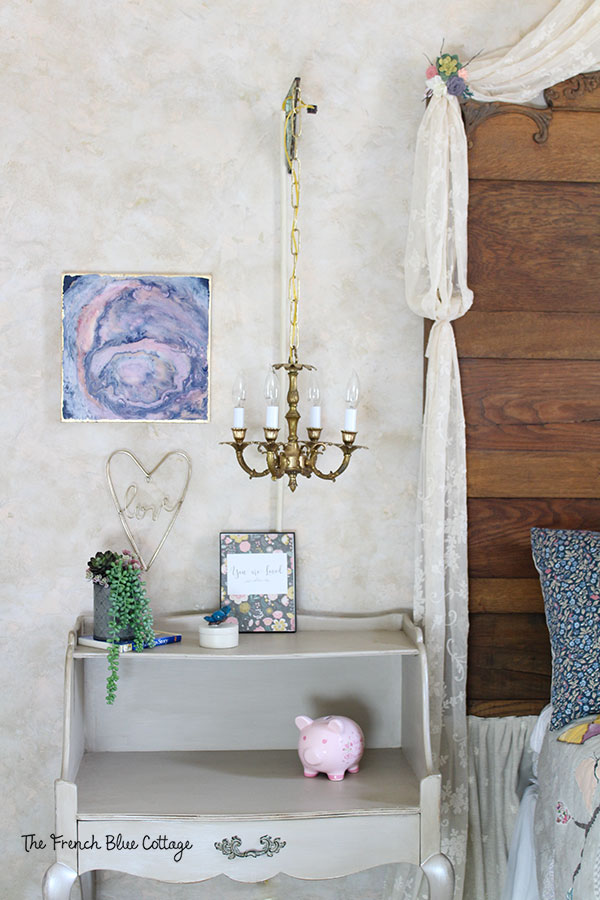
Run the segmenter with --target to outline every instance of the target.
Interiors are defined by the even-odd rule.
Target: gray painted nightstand
[[[72,884],[79,875],[85,900],[94,898],[94,870],[110,869],[169,882],[198,882],[223,873],[241,882],[259,882],[282,872],[298,878],[317,879],[341,876],[386,863],[407,862],[422,866],[429,880],[432,900],[452,900],[453,875],[450,863],[439,851],[440,775],[433,771],[429,735],[426,659],[421,631],[403,614],[345,618],[299,616],[297,634],[242,634],[238,648],[211,651],[198,646],[199,613],[160,620],[158,629],[182,631],[183,642],[121,656],[118,694],[113,708],[105,705],[106,652],[77,645],[77,636],[87,626],[82,618],[69,634],[66,658],[64,740],[61,777],[56,782],[56,832],[65,838],[43,880],[43,900],[68,900]],[[335,714],[353,717],[364,728],[366,749],[358,775],[347,774],[342,782],[305,778],[295,749],[298,737],[293,717],[301,713],[313,716]]]

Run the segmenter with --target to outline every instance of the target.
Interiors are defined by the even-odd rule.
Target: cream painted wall
[[[260,425],[264,372],[278,355],[279,215],[278,135],[281,100],[294,75],[302,75],[305,99],[319,104],[319,115],[305,119],[301,151],[303,163],[301,357],[320,369],[327,436],[332,438],[341,421],[343,388],[352,367],[360,373],[364,400],[359,415],[360,438],[368,445],[336,485],[310,481],[285,498],[285,527],[297,531],[299,605],[306,610],[379,610],[411,606],[413,528],[422,383],[422,323],[404,307],[402,265],[415,137],[421,113],[425,55],[435,56],[441,42],[465,56],[514,42],[555,5],[553,0],[454,0],[342,0],[291,2],[280,0],[102,0],[5,0],[0,13],[2,275],[3,602],[1,627],[3,808],[0,895],[11,900],[37,898],[50,851],[24,852],[21,834],[33,832],[45,839],[53,829],[53,779],[58,775],[61,743],[62,671],[66,632],[79,612],[90,608],[90,588],[83,576],[86,560],[97,548],[125,546],[103,476],[104,463],[111,450],[127,446],[151,465],[168,449],[183,448],[192,456],[194,470],[189,495],[177,525],[147,580],[155,612],[217,604],[217,533],[223,529],[262,529],[274,526],[276,486],[243,477],[229,448],[219,446],[231,426],[231,385],[238,368],[245,368],[252,392],[248,416]],[[62,272],[212,273],[212,422],[206,425],[80,424],[60,422],[60,299]],[[101,898],[182,897],[392,896],[397,875],[388,871],[344,880],[344,885],[291,886],[285,879],[269,885],[152,886],[119,875],[103,878]]]

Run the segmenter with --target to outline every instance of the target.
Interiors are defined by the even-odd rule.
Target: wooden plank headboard
[[[476,295],[472,310],[455,323],[467,429],[470,602],[468,712],[478,715],[536,714],[550,698],[550,651],[538,578],[531,558],[529,530],[533,526],[600,529],[600,72],[562,82],[545,92],[550,111],[469,101],[462,107],[470,143],[469,262],[468,282]]]

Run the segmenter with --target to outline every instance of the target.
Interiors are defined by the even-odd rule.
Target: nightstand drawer
[[[401,861],[419,864],[419,846],[420,818],[418,814],[400,815],[326,817],[301,819],[238,820],[158,819],[134,820],[130,819],[78,820],[79,873],[94,869],[108,869],[174,882],[198,881],[221,874],[242,882],[262,881],[280,872],[300,878],[323,878],[341,876],[379,865]]]

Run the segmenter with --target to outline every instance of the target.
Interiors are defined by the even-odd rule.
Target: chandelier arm
[[[278,452],[277,445],[269,447],[269,445],[263,445],[263,448],[259,447],[266,455],[268,470],[274,480],[277,480],[281,478],[285,472],[286,468],[285,458]]]
[[[243,456],[245,449],[253,443],[258,443],[256,442],[246,442],[242,443],[232,442],[221,442],[222,444],[226,444],[234,448],[238,462],[241,468],[248,474],[251,479],[263,477],[272,473],[268,467],[262,471],[257,471],[247,464]],[[258,448],[260,451],[260,443]]]
[[[310,471],[318,477],[324,480],[335,481],[337,477],[343,473],[349,464],[352,453],[359,447],[348,447],[344,445],[333,444],[342,451],[343,455],[342,461],[336,470],[331,470],[328,474],[319,470],[316,464],[318,451],[311,455],[309,463]]]

